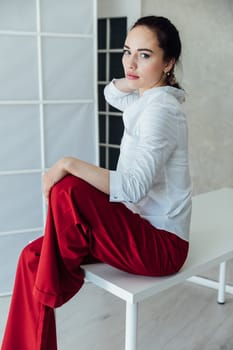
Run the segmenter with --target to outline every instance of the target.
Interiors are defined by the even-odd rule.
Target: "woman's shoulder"
[[[142,96],[147,105],[149,105],[153,102],[154,105],[158,104],[161,106],[175,105],[179,105],[183,103],[185,100],[185,94],[184,90],[176,88],[169,86],[164,86],[160,87],[157,87],[146,90]]]

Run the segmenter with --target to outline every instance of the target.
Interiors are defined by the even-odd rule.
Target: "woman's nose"
[[[131,54],[132,55],[127,56],[127,59],[125,63],[126,63],[128,69],[135,69],[137,65],[137,61],[135,55]]]
[[[133,69],[135,69],[137,65],[136,59],[134,55],[131,55],[129,58],[127,64],[128,62],[128,68]]]

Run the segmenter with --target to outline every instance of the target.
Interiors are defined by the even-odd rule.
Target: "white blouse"
[[[123,202],[127,207],[147,220],[155,227],[174,233],[185,240],[189,240],[189,234],[191,211],[191,199],[192,189],[189,170],[188,151],[188,133],[186,117],[181,108],[181,104],[184,100],[184,91],[170,86],[157,87],[146,90],[141,97],[137,92],[125,93],[118,90],[113,81],[105,87],[105,97],[108,103],[123,112],[124,132],[120,148],[120,154],[116,170],[110,172],[110,201]]]

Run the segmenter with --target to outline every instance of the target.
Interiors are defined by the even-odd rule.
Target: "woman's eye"
[[[150,57],[150,55],[146,53],[143,53],[143,52],[139,55],[143,58],[147,58],[146,59]]]
[[[130,55],[130,51],[126,49],[123,50],[123,55]]]

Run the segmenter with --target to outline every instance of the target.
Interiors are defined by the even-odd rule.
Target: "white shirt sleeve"
[[[139,95],[137,91],[128,93],[118,90],[114,83],[115,79],[114,79],[105,87],[104,91],[104,95],[107,102],[114,107],[120,110],[120,111],[124,111],[129,105],[139,98]]]
[[[110,201],[118,201],[136,203],[145,197],[158,178],[161,172],[164,172],[165,165],[176,146],[177,142],[177,120],[167,107],[163,106],[159,106],[158,103],[147,105],[141,113],[138,123],[138,137],[136,134],[134,142],[132,142],[132,135],[129,136],[130,142],[127,141],[127,132],[125,138],[125,145],[121,151],[133,155],[129,158],[123,156],[123,160],[127,159],[128,164],[120,164],[119,169],[110,172]]]

